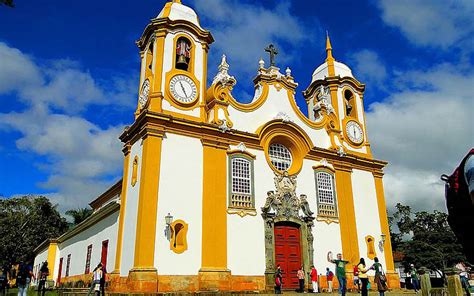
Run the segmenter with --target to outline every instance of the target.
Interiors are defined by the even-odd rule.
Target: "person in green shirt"
[[[327,256],[327,260],[332,263],[336,264],[336,276],[338,280],[339,284],[339,293],[343,296],[347,295],[346,294],[346,289],[347,283],[346,276],[345,267],[349,262],[342,259],[342,254],[340,253],[337,254],[337,258],[335,261],[332,257],[332,252],[328,252]]]

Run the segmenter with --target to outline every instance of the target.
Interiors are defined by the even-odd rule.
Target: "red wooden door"
[[[106,240],[102,242],[101,258],[101,262],[104,268],[106,269],[107,260],[108,250],[108,240]]]
[[[294,289],[298,288],[297,272],[301,265],[300,231],[298,227],[289,225],[275,225],[275,254],[276,264],[281,266],[283,281],[283,289]]]
[[[58,275],[56,284],[58,287],[61,281],[62,270],[63,262],[63,257],[61,257],[59,263]]]

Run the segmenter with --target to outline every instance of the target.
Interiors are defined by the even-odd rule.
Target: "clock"
[[[143,83],[140,91],[139,98],[139,103],[141,108],[143,108],[148,100],[150,87],[150,83],[149,79],[146,79]]]
[[[362,128],[358,122],[351,120],[346,123],[346,134],[349,140],[355,144],[361,144],[363,141],[363,132]]]
[[[189,104],[194,102],[197,98],[198,94],[197,87],[194,81],[190,77],[183,75],[180,74],[176,75],[170,80],[169,89],[174,99],[181,103],[185,104]]]

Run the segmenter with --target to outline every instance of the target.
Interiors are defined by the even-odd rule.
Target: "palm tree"
[[[93,210],[90,208],[86,208],[88,207],[84,208],[80,208],[73,210],[69,210],[65,212],[65,214],[71,216],[73,219],[73,225],[77,225],[86,219],[92,214]]]

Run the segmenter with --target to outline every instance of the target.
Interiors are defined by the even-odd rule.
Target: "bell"
[[[177,63],[178,66],[182,66],[186,67],[187,65],[188,64],[184,55],[179,55]]]

